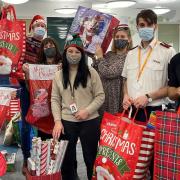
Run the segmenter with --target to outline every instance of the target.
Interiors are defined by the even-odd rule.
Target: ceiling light
[[[170,9],[169,8],[165,8],[158,6],[156,6],[156,7],[152,9],[157,15],[160,15],[170,12]]]
[[[170,0],[145,0],[146,2],[153,3],[169,3],[170,1]],[[177,1],[175,0],[171,0],[171,3],[172,2]]]
[[[110,9],[104,8],[101,8],[97,9],[97,10],[103,13],[110,13],[112,11]]]
[[[28,2],[30,0],[1,0],[4,2],[10,4],[20,4]]]
[[[107,8],[107,4],[105,3],[99,3],[97,4],[92,4],[92,8],[94,9]]]
[[[107,2],[108,8],[124,8],[132,6],[136,4],[136,1],[132,0],[123,0],[121,1],[113,1]]]
[[[60,30],[67,30],[67,27],[56,27]]]
[[[74,8],[58,8],[60,9],[55,9],[55,12],[62,14],[72,14],[76,12],[78,10]]]

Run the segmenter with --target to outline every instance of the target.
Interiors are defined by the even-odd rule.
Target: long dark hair
[[[81,49],[77,47],[77,49],[81,51],[82,56],[78,66],[78,68],[74,83],[74,88],[77,89],[80,84],[84,87],[82,88],[86,88],[87,84],[87,80],[89,75],[90,77],[90,72],[87,64],[85,52]],[[62,65],[63,79],[63,83],[64,89],[67,89],[70,79],[69,78],[69,64],[67,60],[66,55],[67,50],[68,49],[64,50],[63,55]]]
[[[39,64],[47,64],[46,56],[45,55],[44,50],[44,46],[49,43],[52,44],[54,44],[56,51],[56,55],[54,59],[54,64],[57,64],[61,62],[62,61],[62,57],[59,51],[58,45],[57,45],[56,41],[52,38],[48,38],[50,37],[43,39],[41,43],[40,50],[38,56],[38,60]]]

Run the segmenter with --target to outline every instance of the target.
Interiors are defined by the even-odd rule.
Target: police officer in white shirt
[[[128,109],[132,104],[133,108],[133,115],[137,109],[139,109],[135,119],[144,122],[149,118],[151,111],[162,110],[162,104],[165,103],[165,97],[167,97],[168,88],[167,87],[168,68],[168,64],[171,59],[175,54],[175,50],[170,46],[164,43],[160,42],[153,37],[157,28],[157,15],[151,10],[143,10],[136,16],[136,22],[139,35],[141,39],[141,43],[136,47],[130,51],[129,51],[125,61],[124,69],[123,70],[122,75],[125,79],[124,86],[124,91],[123,108]],[[153,160],[150,167],[151,177],[153,177]],[[146,109],[147,114],[145,114],[144,109]]]
[[[148,119],[151,111],[160,110],[163,103],[165,103],[165,98],[167,95],[167,82],[168,64],[170,60],[175,54],[175,50],[170,46],[166,44],[161,42],[154,38],[155,31],[157,28],[157,15],[153,11],[148,9],[149,10],[142,10],[137,16],[136,20],[138,32],[141,39],[142,40],[140,44],[129,52],[126,58],[124,68],[122,74],[122,76],[126,79],[124,85],[124,96],[123,105],[124,109],[128,109],[132,104],[136,108],[140,108],[140,109],[136,117],[137,120],[142,121],[146,121],[146,117],[143,109],[146,108],[147,114]]]

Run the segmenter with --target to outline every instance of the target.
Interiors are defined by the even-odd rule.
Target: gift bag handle
[[[133,109],[131,105],[130,108],[128,115],[129,120],[130,119],[132,114],[132,111]],[[132,122],[136,121],[135,120],[135,118],[137,114],[139,109],[136,109],[136,111],[132,119]],[[123,110],[122,114],[121,114],[120,118],[124,117],[125,113],[129,110]]]
[[[2,10],[2,15],[1,19],[5,19],[6,18],[7,20],[7,14],[9,13],[13,16],[10,16],[14,18],[11,18],[15,20],[13,21],[16,21],[16,15],[14,7],[15,6],[9,5],[7,7],[3,7]]]
[[[137,108],[135,113],[133,117],[132,116],[132,121],[134,124],[136,116],[139,110],[139,108]],[[130,108],[128,116],[129,120],[131,117],[133,108],[132,107],[131,105]],[[144,108],[144,112],[146,119],[146,124],[148,122],[148,118],[146,108]],[[123,111],[120,117],[121,119],[125,114],[125,112],[129,111],[127,110],[123,110]],[[179,110],[179,112],[180,112],[180,111]]]

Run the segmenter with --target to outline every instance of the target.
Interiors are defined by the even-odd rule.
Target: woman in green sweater
[[[78,138],[80,138],[84,159],[87,169],[87,175],[89,180],[90,180],[92,176],[93,166],[96,156],[98,143],[100,132],[100,123],[98,117],[98,110],[103,103],[105,97],[101,81],[99,76],[95,69],[87,66],[86,62],[85,53],[83,49],[83,45],[81,40],[79,36],[75,34],[67,41],[63,55],[62,70],[57,72],[53,81],[51,102],[53,117],[54,117],[55,125],[53,131],[53,137],[57,139],[63,134],[64,138],[68,139],[69,141],[63,164],[61,169],[63,180],[76,180],[76,146]]]

